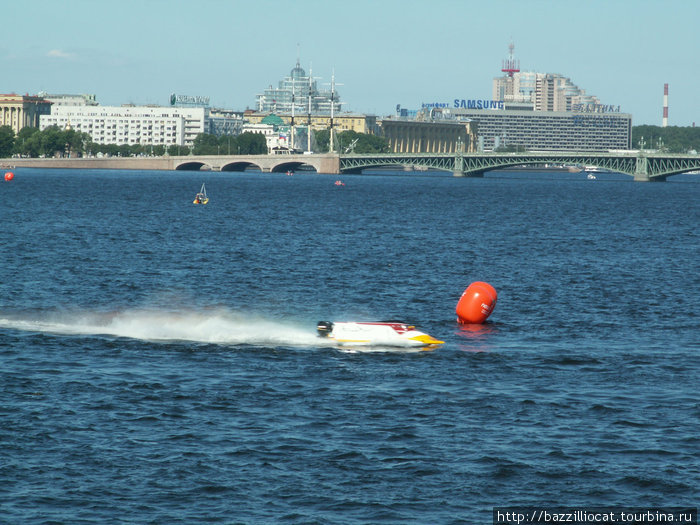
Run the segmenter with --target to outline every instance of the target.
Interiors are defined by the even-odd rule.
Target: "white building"
[[[249,123],[243,125],[242,130],[243,133],[247,132],[260,134],[265,136],[268,153],[290,153],[291,143],[291,132],[287,126],[280,127],[270,124],[259,123],[255,124]]]
[[[96,106],[98,103],[94,94],[49,94],[45,92],[40,92],[39,95],[52,103],[53,107],[60,106]]]
[[[235,136],[241,133],[241,129],[244,123],[243,112],[216,108],[209,108],[207,117],[206,133],[218,136],[231,135]]]
[[[88,133],[97,144],[161,145],[168,146],[173,145],[192,146],[197,135],[205,132],[205,123],[206,115],[205,108],[191,108],[148,106],[53,106],[49,115],[40,116],[40,130],[55,126],[63,129],[69,127],[77,131]]]

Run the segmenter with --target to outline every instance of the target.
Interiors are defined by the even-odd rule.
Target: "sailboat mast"
[[[332,153],[334,150],[334,127],[333,129],[334,121],[334,93],[335,89],[334,72],[333,68],[331,83],[331,105],[330,128],[330,152]]]
[[[292,101],[291,124],[291,147],[292,153],[294,150],[295,126],[295,120],[294,122],[295,114],[295,79],[296,78],[292,77]]]
[[[312,69],[310,66],[309,73],[309,82],[308,105],[308,146],[308,151],[311,152],[311,112],[312,104],[311,100],[312,92]]]

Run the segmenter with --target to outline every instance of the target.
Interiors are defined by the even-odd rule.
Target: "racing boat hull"
[[[319,336],[329,339],[342,346],[420,347],[432,347],[445,343],[417,329],[413,326],[402,322],[336,322],[320,321],[317,326]]]

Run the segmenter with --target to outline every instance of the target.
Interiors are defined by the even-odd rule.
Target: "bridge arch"
[[[253,171],[263,171],[262,167],[256,163],[245,161],[240,161],[236,162],[232,162],[221,166],[221,171],[232,172],[243,172],[250,168]]]
[[[309,171],[319,172],[316,166],[304,162],[296,161],[290,161],[288,162],[283,162],[272,167],[271,171],[275,173],[285,173],[289,171],[301,170],[311,172]]]
[[[182,171],[199,171],[203,170],[208,171],[213,168],[205,162],[197,161],[187,161],[189,162],[184,162],[175,166],[175,170]]]

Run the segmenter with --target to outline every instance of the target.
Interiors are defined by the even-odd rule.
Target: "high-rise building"
[[[257,111],[261,113],[294,114],[299,116],[311,114],[316,115],[331,115],[331,106],[335,113],[339,113],[341,104],[338,94],[330,89],[324,90],[319,88],[310,71],[308,76],[297,59],[296,66],[291,70],[290,75],[279,81],[277,89],[271,85],[261,94],[256,95],[256,103]]]
[[[596,96],[588,95],[568,78],[558,74],[527,71],[520,71],[519,62],[513,58],[514,44],[509,45],[510,53],[509,58],[505,60],[502,70],[503,76],[494,78],[492,90],[493,100],[503,101],[505,109],[558,112],[571,111],[581,107],[601,106],[600,100]]]
[[[530,72],[515,72],[512,76],[508,75],[493,79],[493,99],[503,101],[506,109],[530,110],[539,111],[569,111],[578,106],[601,105],[600,101],[596,96],[588,95],[568,78],[558,74]]]

